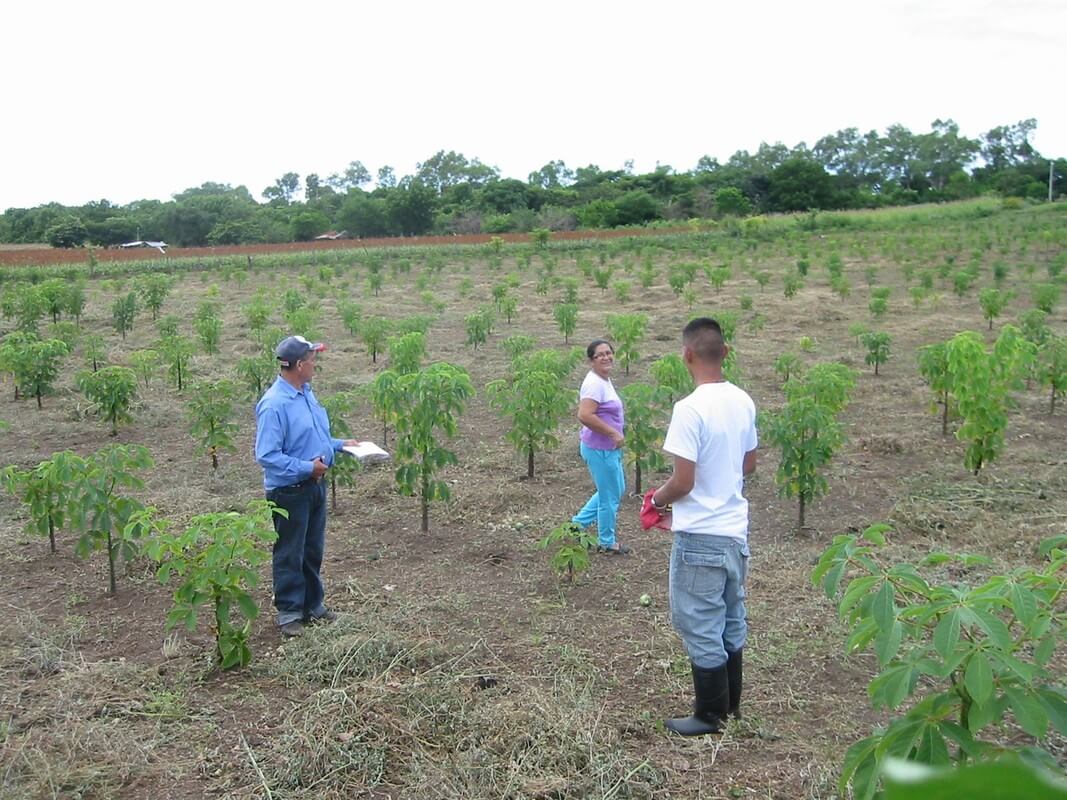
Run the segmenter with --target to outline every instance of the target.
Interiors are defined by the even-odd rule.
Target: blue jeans
[[[596,521],[598,530],[598,544],[604,547],[613,547],[615,543],[616,517],[621,498],[625,490],[625,481],[621,449],[601,450],[588,447],[585,443],[581,443],[580,452],[587,465],[594,482],[596,490],[583,507],[572,519],[574,523],[584,528]]]
[[[273,548],[272,568],[274,595],[278,624],[283,625],[294,621],[318,617],[327,612],[323,603],[324,590],[320,575],[325,543],[326,499],[326,480],[309,481],[268,491],[266,497],[288,512],[288,519],[274,514],[274,526],[278,536]]]
[[[744,601],[749,552],[747,542],[724,536],[680,532],[675,532],[670,561],[669,588],[672,623],[683,639],[691,661],[702,669],[714,669],[726,664],[729,653],[741,650],[746,641],[747,627]]]

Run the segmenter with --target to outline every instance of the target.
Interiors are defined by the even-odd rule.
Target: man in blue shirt
[[[326,512],[326,486],[322,479],[343,446],[357,444],[357,440],[343,440],[331,437],[328,416],[310,388],[317,353],[325,349],[323,343],[312,343],[300,336],[289,336],[276,346],[275,353],[280,365],[280,375],[256,405],[257,423],[255,457],[264,470],[264,486],[267,498],[289,513],[287,518],[275,514],[274,523],[278,536],[273,549],[272,572],[277,621],[283,636],[302,636],[305,622],[334,620],[337,616],[324,605],[324,591],[320,573],[324,552]]]

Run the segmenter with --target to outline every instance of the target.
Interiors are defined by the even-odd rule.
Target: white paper
[[[369,441],[363,441],[353,446],[343,446],[343,451],[359,458],[361,462],[370,463],[387,460],[390,458],[390,454],[386,451],[374,443]]]

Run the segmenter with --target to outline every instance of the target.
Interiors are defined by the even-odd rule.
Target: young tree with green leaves
[[[38,287],[47,313],[51,314],[53,323],[57,323],[64,309],[68,283],[64,280],[57,277],[43,281]]]
[[[340,392],[319,399],[330,421],[332,435],[344,439],[353,438],[352,430],[344,416],[355,408],[357,397],[356,392]],[[337,511],[336,495],[338,486],[351,487],[355,485],[355,476],[361,469],[361,463],[359,459],[341,451],[327,473],[330,483],[331,501],[331,511]]]
[[[878,375],[879,365],[886,363],[889,359],[891,339],[890,334],[886,332],[876,332],[872,331],[864,334],[861,340],[868,350],[865,356],[865,363],[874,366],[874,374]]]
[[[27,333],[37,335],[39,321],[47,312],[47,305],[43,295],[37,286],[29,284],[18,287],[14,293],[12,310],[18,330]]]
[[[426,354],[426,348],[425,333],[414,331],[397,337],[389,338],[388,345],[390,364],[390,368],[400,374],[405,374],[418,371]]]
[[[149,388],[151,378],[155,376],[162,362],[162,358],[157,350],[151,349],[144,349],[131,352],[128,357],[132,369],[140,376],[144,383],[146,389]]]
[[[482,308],[464,318],[467,337],[467,344],[471,346],[476,350],[481,345],[486,343],[494,322],[492,310],[487,308]]]
[[[776,373],[784,383],[788,382],[792,376],[799,375],[803,370],[803,365],[798,355],[792,352],[787,352],[780,355],[775,361],[773,366]]]
[[[950,415],[955,413],[954,400],[951,390],[951,384],[948,370],[947,351],[947,343],[938,343],[918,348],[918,366],[920,374],[935,395],[935,399],[932,409],[936,411],[937,406],[941,406],[942,430],[942,437],[948,434],[948,423]]]
[[[24,395],[35,397],[38,409],[42,409],[42,395],[51,394],[58,376],[61,360],[71,351],[66,343],[58,339],[38,340],[34,337],[28,337],[15,345],[15,349],[8,363],[16,383]]]
[[[69,316],[74,318],[76,325],[80,326],[80,319],[86,305],[87,300],[86,291],[84,280],[77,280],[66,284],[66,290],[63,299],[63,312]]]
[[[169,336],[165,336],[157,343],[156,348],[161,354],[168,368],[171,378],[176,381],[177,390],[181,392],[184,387],[184,383],[189,371],[189,364],[195,349],[193,343],[179,333]]]
[[[162,307],[174,284],[174,279],[169,275],[162,273],[154,273],[140,277],[136,284],[136,288],[144,307],[151,311],[152,319],[156,320]]]
[[[255,398],[259,398],[270,384],[278,373],[278,362],[271,352],[262,352],[257,355],[239,358],[236,367],[236,373],[238,378]]]
[[[84,471],[85,461],[70,451],[55,452],[50,459],[43,461],[33,469],[20,470],[12,464],[0,471],[0,481],[7,490],[27,506],[30,518],[26,528],[32,532],[49,538],[50,553],[56,554],[55,532],[65,525],[76,478]]]
[[[1042,283],[1031,286],[1031,296],[1035,307],[1049,315],[1051,315],[1060,298],[1060,288],[1057,284],[1047,283]]]
[[[987,352],[981,335],[972,331],[961,332],[947,343],[946,354],[950,390],[956,402],[962,421],[956,437],[968,442],[964,465],[976,474],[999,455],[1003,447],[1011,391],[1019,386],[1032,360],[1034,349],[1014,326],[1005,325],[992,350]]]
[[[168,583],[173,575],[183,580],[174,593],[174,605],[167,617],[166,630],[182,625],[191,632],[196,629],[200,610],[206,606],[211,610],[217,662],[222,669],[248,666],[252,657],[249,641],[252,622],[260,612],[253,593],[258,584],[261,568],[271,560],[271,548],[277,537],[272,521],[272,514],[286,515],[285,511],[264,500],[251,501],[244,514],[232,511],[203,514],[193,517],[182,534],[171,534],[158,524],[148,547],[149,555],[160,564],[157,576],[161,583]],[[146,527],[153,523],[143,515],[134,522]],[[243,624],[233,622],[235,610],[245,619]]]
[[[134,291],[117,297],[112,305],[112,316],[115,329],[120,332],[121,336],[125,340],[127,332],[131,330],[138,310],[137,295]]]
[[[69,506],[71,526],[82,532],[75,547],[78,557],[87,558],[94,550],[105,549],[109,563],[109,590],[112,595],[116,592],[115,560],[120,556],[128,562],[140,552],[140,544],[146,532],[142,526],[129,524],[144,507],[139,501],[115,493],[119,489],[142,489],[144,484],[138,474],[155,465],[147,449],[138,445],[109,445],[86,459],[84,469],[75,477]]]
[[[350,335],[354,337],[358,337],[360,333],[360,328],[362,320],[362,308],[359,304],[345,299],[340,299],[337,304],[337,309],[343,325]]]
[[[561,421],[574,407],[574,392],[563,385],[561,376],[540,366],[536,360],[519,357],[513,364],[514,377],[490,382],[485,388],[491,405],[511,421],[511,426],[504,438],[527,456],[527,478],[534,478],[534,454],[559,445],[558,432]]]
[[[1010,298],[1010,294],[1002,291],[997,288],[990,287],[982,290],[979,294],[979,302],[983,312],[984,317],[988,322],[989,330],[992,330],[994,320],[1002,314]]]
[[[1060,337],[1052,336],[1037,350],[1037,372],[1040,384],[1050,390],[1050,415],[1055,413],[1056,398],[1067,395],[1067,337]]]
[[[614,340],[616,349],[616,356],[623,364],[625,372],[628,376],[630,363],[641,357],[636,347],[644,336],[648,321],[647,315],[639,313],[633,314],[608,314],[606,322],[610,337]]]
[[[565,343],[569,343],[569,336],[575,332],[577,327],[578,311],[578,306],[573,303],[566,303],[555,306],[553,311],[553,315],[561,333],[563,333],[565,338]]]
[[[376,363],[377,354],[384,350],[391,325],[384,317],[372,316],[364,319],[360,325],[359,334],[368,352],[372,357],[372,363]]]
[[[205,452],[211,455],[213,471],[218,469],[218,456],[220,451],[237,452],[233,440],[238,427],[234,420],[235,413],[234,404],[236,388],[232,382],[224,379],[196,386],[187,404],[187,411],[190,421],[190,431],[197,440],[200,452]]]
[[[866,800],[875,796],[883,762],[893,755],[929,765],[945,765],[1003,757],[1003,744],[979,739],[980,733],[995,727],[997,740],[1003,739],[1000,724],[1009,711],[1024,732],[1039,742],[1045,739],[1051,722],[1061,735],[1067,735],[1067,702],[1063,699],[1062,672],[1055,669],[1054,653],[1065,634],[1061,602],[1067,588],[1067,535],[1044,540],[1039,549],[1046,561],[1039,567],[1023,567],[1010,574],[994,575],[978,584],[942,583],[921,573],[920,567],[939,567],[958,560],[964,568],[990,565],[988,557],[933,553],[920,564],[894,563],[885,553],[891,526],[876,523],[859,534],[837,535],[812,573],[812,583],[822,586],[828,597],[837,601],[839,615],[848,627],[847,652],[853,653],[873,646],[879,671],[867,689],[873,709],[895,710],[908,704],[902,714],[847,749],[838,786],[844,797],[851,782],[851,797]],[[1027,761],[1054,763],[1052,756],[1038,747],[1029,746]]]
[[[666,402],[664,407],[668,415],[675,401],[690,394],[695,388],[693,381],[680,355],[672,353],[658,359],[651,364],[649,371],[657,386],[666,389]]]
[[[209,301],[201,304],[194,321],[193,326],[196,331],[204,351],[209,354],[218,354],[220,345],[223,327],[222,321],[218,314],[217,306]]]
[[[626,411],[626,438],[624,456],[627,462],[633,464],[635,472],[635,494],[642,495],[642,477],[646,473],[662,469],[666,466],[661,450],[665,433],[662,424],[665,420],[664,409],[668,404],[665,397],[667,391],[664,387],[635,382],[619,389]]]
[[[449,500],[450,494],[448,483],[435,477],[442,468],[458,462],[454,452],[444,447],[439,440],[441,436],[451,438],[457,431],[459,416],[474,393],[468,374],[462,369],[446,362],[438,362],[416,373],[397,376],[394,413],[397,435],[395,454],[397,464],[396,479],[400,493],[411,496],[419,495],[422,511],[421,531],[429,531],[429,503],[434,500]]]
[[[589,551],[597,545],[596,536],[579,528],[575,523],[566,522],[559,525],[537,544],[538,549],[547,550],[554,545],[558,545],[550,560],[551,567],[559,576],[567,575],[569,583],[573,583],[574,579],[588,568],[590,562]]]
[[[94,410],[107,420],[111,427],[110,436],[117,436],[119,423],[129,423],[133,421],[130,410],[136,397],[137,385],[137,377],[132,369],[119,366],[107,366],[95,372],[83,371],[78,374],[76,381],[78,387],[94,405]]]

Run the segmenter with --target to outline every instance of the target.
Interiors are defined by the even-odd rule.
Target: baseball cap
[[[325,343],[313,343],[301,336],[293,335],[282,340],[275,349],[275,354],[282,366],[291,367],[298,361],[302,359],[310,352],[320,352],[326,350]]]

